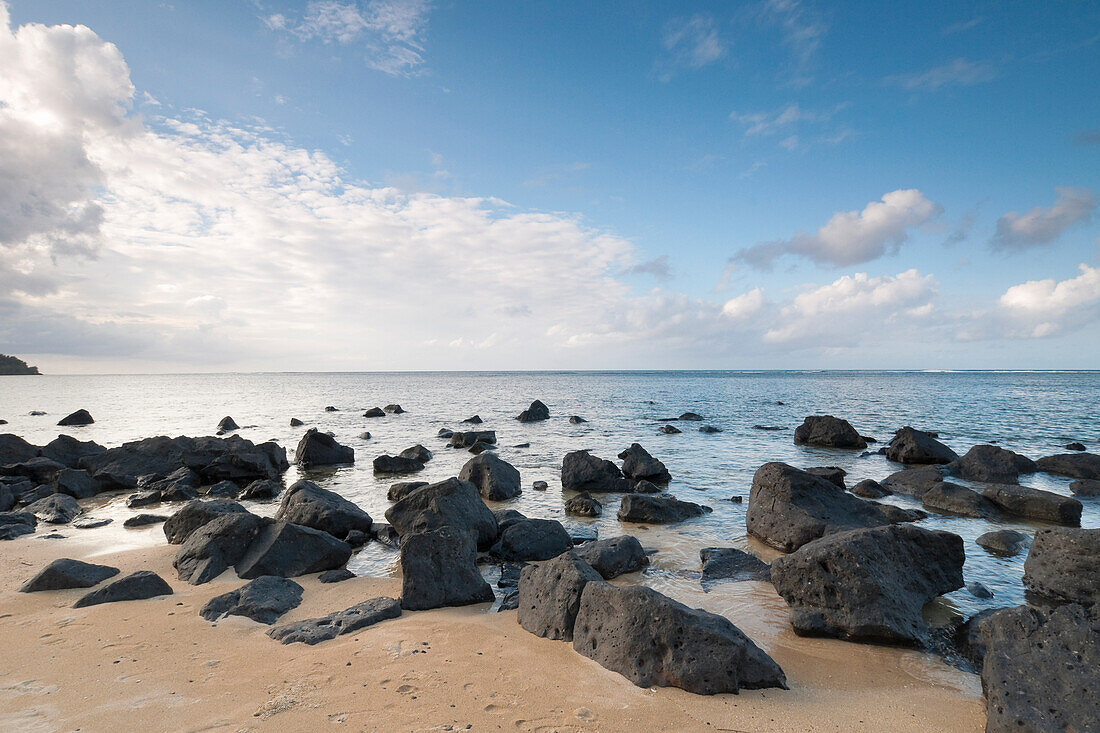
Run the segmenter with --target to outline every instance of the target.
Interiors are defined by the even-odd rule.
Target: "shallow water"
[[[336,435],[339,441],[355,448],[357,463],[331,471],[309,473],[310,477],[361,505],[377,520],[383,519],[388,485],[397,480],[442,480],[457,473],[470,454],[448,448],[436,435],[441,426],[461,431],[463,419],[477,413],[498,435],[499,455],[521,470],[524,495],[506,504],[526,514],[592,526],[602,538],[630,532],[656,552],[652,567],[637,580],[680,598],[698,592],[699,548],[737,545],[770,559],[776,554],[746,537],[744,518],[753,472],[764,462],[778,460],[802,467],[833,465],[846,469],[848,486],[866,477],[880,480],[902,467],[878,455],[861,457],[861,451],[806,448],[793,445],[793,429],[806,415],[828,413],[849,419],[860,433],[885,441],[904,424],[939,432],[940,440],[961,454],[977,443],[994,442],[1034,458],[1064,451],[1064,444],[1076,439],[1096,451],[1100,422],[1094,406],[1100,391],[1100,372],[1033,373],[947,372],[559,372],[551,373],[370,373],[0,377],[0,416],[10,422],[1,428],[41,445],[62,432],[110,446],[147,436],[212,434],[220,418],[230,414],[242,427],[238,434],[255,441],[276,440],[291,454],[305,428],[290,428],[291,416]],[[668,489],[682,498],[712,506],[713,514],[666,528],[622,524],[615,517],[620,496],[601,496],[605,514],[596,520],[567,519],[562,508],[560,465],[566,452],[583,448],[610,460],[636,440],[666,464],[674,479]],[[942,603],[967,615],[981,608],[1021,604],[1024,555],[1007,559],[991,556],[973,542],[978,535],[1001,526],[1032,531],[1042,523],[986,520],[933,515],[918,524],[959,533],[966,543],[965,581],[980,580],[995,596],[983,601],[960,589]],[[111,526],[95,530],[67,530],[100,533],[105,549],[164,541],[159,529],[123,530],[121,520],[130,514],[121,495],[104,500],[91,514],[118,518]],[[375,477],[370,462],[381,453],[394,454],[419,442],[436,454],[422,473],[407,477]],[[361,575],[384,575],[394,571],[395,553],[373,542],[348,565]],[[733,611],[744,591],[729,583],[712,588],[709,605]],[[512,418],[537,397],[549,405],[551,420],[523,425]],[[1068,495],[1069,479],[1040,473],[1022,477],[1023,484]],[[660,419],[689,411],[704,415],[704,423],[679,423],[682,435],[659,434]],[[97,422],[84,428],[58,428],[55,422],[77,408],[88,408]],[[365,408],[399,402],[408,412],[374,419],[361,417]],[[1100,527],[1100,500],[1085,500],[1082,526]],[[901,496],[884,499],[904,507],[920,504]],[[714,435],[697,432],[705,423],[724,430]],[[536,479],[550,483],[547,492],[530,489]],[[753,424],[781,426],[779,431],[753,430]],[[285,478],[288,484],[302,475],[293,466]],[[576,426],[567,421],[574,413],[589,421]],[[276,503],[253,507],[262,513],[273,513]],[[143,511],[171,513],[172,507],[152,508]],[[731,496],[744,496],[745,504],[729,502]]]

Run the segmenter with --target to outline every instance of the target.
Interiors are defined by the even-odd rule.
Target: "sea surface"
[[[746,536],[744,517],[754,470],[767,461],[783,461],[799,467],[838,466],[846,470],[848,486],[865,478],[882,479],[902,466],[865,451],[809,448],[793,445],[793,430],[807,414],[831,414],[848,419],[860,433],[887,442],[895,430],[906,425],[935,432],[960,455],[975,444],[992,442],[1034,458],[1064,451],[1065,443],[1078,440],[1096,453],[1100,439],[1100,372],[767,372],[669,372],[429,373],[284,373],[197,375],[0,377],[0,429],[41,445],[63,432],[109,446],[154,435],[212,435],[220,418],[230,414],[242,427],[238,434],[255,441],[274,440],[286,447],[289,459],[307,426],[329,431],[356,451],[355,465],[304,474],[294,465],[285,477],[288,485],[303,474],[357,503],[382,522],[388,486],[396,480],[441,480],[457,474],[471,454],[450,448],[436,435],[440,428],[471,429],[461,421],[477,413],[498,436],[499,455],[520,469],[524,494],[505,504],[530,516],[555,518],[604,538],[629,533],[653,550],[652,565],[638,580],[675,597],[699,590],[700,548],[732,545],[771,559],[778,554]],[[560,478],[562,457],[579,448],[611,460],[633,442],[639,442],[666,465],[674,478],[668,489],[681,498],[713,507],[712,514],[669,527],[623,525],[616,518],[620,495],[600,495],[605,514],[594,521],[565,516]],[[965,581],[979,581],[995,594],[985,601],[959,589],[938,603],[945,615],[1023,603],[1023,556],[1004,559],[989,555],[973,541],[988,530],[1010,526],[1030,532],[1044,524],[932,515],[918,525],[957,532],[966,542]],[[124,530],[120,521],[130,514],[123,494],[96,499],[89,514],[117,518],[101,532],[104,551],[164,542],[159,528]],[[419,442],[435,454],[422,473],[406,477],[375,477],[370,463],[380,453],[394,454]],[[348,566],[362,576],[395,573],[396,552],[371,542]],[[1039,473],[1021,478],[1022,484],[1067,495],[1070,479]],[[536,397],[548,405],[551,419],[524,425],[513,418]],[[84,428],[58,428],[57,420],[80,407],[90,410],[96,422]],[[719,607],[738,605],[738,583],[724,583],[709,590]],[[683,434],[662,435],[657,428],[687,410],[701,414],[705,422],[675,422]],[[1083,527],[1100,527],[1100,499],[1084,499]],[[408,412],[374,419],[361,417],[366,408],[398,403]],[[920,505],[909,497],[893,496],[882,500],[908,508]],[[273,514],[277,501],[251,507],[259,513]],[[716,425],[721,433],[701,434],[700,425]],[[539,479],[551,485],[545,492],[530,488]],[[306,427],[290,428],[292,416],[305,421]],[[586,424],[569,424],[571,414],[586,418]],[[772,432],[753,428],[754,424],[780,427]]]

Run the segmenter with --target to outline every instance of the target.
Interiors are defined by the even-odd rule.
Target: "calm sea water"
[[[675,479],[669,489],[679,497],[714,507],[713,514],[670,527],[624,526],[615,518],[619,497],[606,496],[604,515],[596,520],[567,519],[570,524],[591,524],[603,538],[631,532],[656,552],[652,568],[638,580],[671,595],[698,588],[699,548],[736,545],[770,559],[776,554],[746,537],[744,516],[753,473],[763,462],[778,460],[802,467],[833,465],[847,469],[849,486],[866,477],[880,480],[901,467],[878,455],[860,457],[860,451],[814,449],[793,445],[793,430],[807,414],[829,413],[849,419],[860,433],[885,441],[904,424],[939,432],[941,440],[961,454],[974,444],[993,441],[1033,458],[1063,451],[1062,445],[1076,439],[1096,451],[1100,433],[1100,372],[1037,373],[809,372],[559,372],[551,373],[343,373],[132,376],[0,377],[0,417],[10,421],[3,429],[41,445],[62,432],[110,446],[147,436],[212,434],[219,419],[230,414],[243,427],[238,433],[254,441],[274,440],[285,446],[290,457],[305,428],[290,428],[291,416],[329,432],[356,450],[356,464],[309,476],[357,503],[382,521],[391,477],[374,477],[371,459],[421,443],[436,455],[414,479],[433,481],[456,475],[470,454],[446,448],[436,434],[440,428],[463,429],[462,420],[476,413],[498,434],[500,456],[520,469],[525,491],[508,505],[528,515],[566,520],[559,479],[562,457],[581,447],[610,460],[636,440],[666,464]],[[978,580],[994,592],[994,599],[980,600],[960,589],[942,603],[967,615],[982,607],[1021,604],[1023,558],[993,558],[973,542],[979,534],[1004,525],[1033,531],[1040,523],[991,521],[933,515],[919,525],[956,532],[966,540],[966,581]],[[349,567],[364,576],[393,573],[396,554],[374,542],[355,557]],[[159,529],[123,530],[120,520],[100,530],[105,548],[163,542]],[[550,421],[523,425],[512,418],[537,397],[549,405]],[[705,423],[680,423],[681,435],[660,434],[660,419],[689,411],[704,415]],[[1040,473],[1022,478],[1024,484],[1068,495],[1069,480]],[[88,408],[97,422],[84,428],[57,428],[57,419],[78,408]],[[129,514],[122,495],[99,501],[92,514],[123,518]],[[399,402],[408,412],[375,420],[361,417],[365,408]],[[1100,500],[1086,500],[1082,526],[1100,528]],[[723,584],[711,591],[735,604],[738,584]],[[884,500],[910,507],[919,505],[904,496]],[[530,489],[536,479],[550,483],[548,492]],[[698,433],[701,424],[718,426],[722,433]],[[754,424],[781,426],[780,431],[756,431]],[[260,513],[273,513],[274,503],[252,507]],[[570,425],[569,415],[582,415],[588,423]],[[294,466],[285,478],[288,484],[301,475]],[[727,500],[733,495],[746,498],[740,505]],[[47,416],[29,416],[31,410],[46,410]]]

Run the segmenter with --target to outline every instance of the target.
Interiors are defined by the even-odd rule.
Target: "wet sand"
[[[89,533],[65,529],[66,540],[45,540],[36,535],[4,543],[0,582],[0,728],[4,730],[314,730],[336,725],[352,730],[676,731],[873,731],[982,730],[985,718],[978,677],[950,668],[931,656],[904,650],[796,637],[786,624],[786,606],[767,584],[740,583],[732,614],[728,599],[699,594],[679,600],[726,614],[782,665],[791,690],[744,691],[738,695],[699,696],[668,688],[643,689],[573,652],[570,644],[537,638],[518,627],[515,612],[487,613],[488,605],[414,613],[314,646],[280,644],[264,635],[268,627],[239,617],[209,624],[197,614],[207,599],[242,584],[231,572],[198,588],[177,581],[171,563],[176,548],[163,545],[98,551]],[[62,556],[119,566],[123,574],[139,569],[153,569],[172,585],[175,596],[71,609],[83,590],[20,594],[15,589],[44,565]],[[374,596],[400,594],[398,578],[359,578],[327,586],[310,576],[298,579],[305,589],[303,603],[279,622],[322,615]],[[136,540],[152,543],[160,529],[154,526]]]

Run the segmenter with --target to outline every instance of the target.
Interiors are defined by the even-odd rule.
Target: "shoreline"
[[[364,730],[529,730],[590,731],[628,729],[774,731],[984,729],[985,715],[979,678],[919,651],[797,636],[788,628],[786,603],[766,584],[742,582],[737,615],[726,615],[784,668],[791,690],[742,690],[739,695],[699,696],[673,688],[641,688],[573,651],[571,644],[535,637],[518,626],[514,611],[488,614],[489,604],[415,612],[315,646],[280,644],[266,636],[267,626],[237,616],[209,623],[197,614],[208,599],[244,584],[231,570],[210,583],[194,587],[178,580],[171,563],[177,548],[165,544],[97,552],[94,537],[80,534],[46,541],[34,535],[5,543],[7,561],[0,571],[0,728],[26,730],[105,730],[125,728],[188,730],[312,729],[337,723]],[[120,568],[123,574],[140,569],[154,570],[174,588],[173,596],[71,609],[84,590],[22,594],[16,588],[45,564],[60,557],[91,558]],[[360,578],[324,586],[312,575],[295,579],[305,588],[302,604],[279,619],[278,624],[323,615],[379,595],[399,596],[400,578]],[[676,600],[721,614],[720,600],[699,591]],[[629,574],[616,582],[634,583]]]

